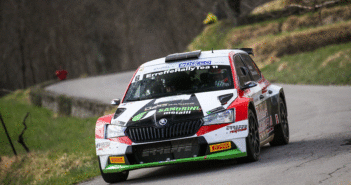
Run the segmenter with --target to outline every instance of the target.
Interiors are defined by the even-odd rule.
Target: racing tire
[[[260,140],[259,135],[258,124],[257,119],[255,115],[251,109],[249,109],[248,112],[248,118],[249,126],[248,135],[246,138],[247,157],[245,159],[246,162],[253,162],[258,160],[259,159],[260,151]]]
[[[99,164],[99,168],[103,179],[104,179],[105,182],[110,183],[114,183],[121,182],[126,180],[129,174],[129,171],[125,171],[117,173],[104,173],[101,168],[101,163],[99,157],[98,158]]]
[[[274,137],[272,141],[270,143],[271,146],[274,146],[285,145],[289,143],[289,126],[287,116],[287,111],[286,106],[284,102],[280,96],[279,101],[279,109],[280,119],[280,123],[274,126]]]

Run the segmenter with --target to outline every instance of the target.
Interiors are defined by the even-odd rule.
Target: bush
[[[345,21],[351,19],[351,6],[340,6],[336,7],[327,9],[322,9],[321,8],[320,13],[308,14],[301,16],[290,16],[282,25],[281,31],[292,31],[298,29],[311,27],[315,27],[317,26],[330,24],[341,21]]]
[[[315,50],[315,49],[329,45],[343,43],[351,41],[351,21],[346,22],[330,26],[301,31],[287,35],[287,34],[272,38],[270,37],[266,37],[261,40],[257,42],[257,40],[247,44],[254,48],[255,54],[256,54],[267,59],[268,57],[275,56],[279,57],[287,54],[291,54],[309,51]]]
[[[259,25],[248,26],[241,28],[243,29],[233,29],[230,33],[229,31],[228,36],[226,40],[226,47],[229,48],[234,48],[236,47],[244,41],[249,39],[256,38],[260,36],[268,35],[272,34],[276,34],[280,32],[280,24],[276,22],[272,22],[274,23],[270,23]]]

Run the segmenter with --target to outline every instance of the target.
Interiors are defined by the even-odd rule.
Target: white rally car
[[[117,99],[112,101],[112,104],[119,105],[115,113],[102,117],[97,120],[95,133],[96,149],[103,179],[107,182],[112,183],[126,180],[130,170],[149,167],[195,161],[231,159],[241,157],[248,161],[255,161],[259,159],[260,147],[269,142],[272,145],[283,145],[289,143],[289,131],[285,98],[283,88],[269,83],[264,77],[250,56],[254,52],[249,48],[242,48],[230,50],[198,51],[174,54],[142,64],[135,73],[122,100]]]

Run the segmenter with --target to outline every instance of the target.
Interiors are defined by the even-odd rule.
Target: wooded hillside
[[[85,75],[95,75],[128,70],[133,70],[142,63],[155,58],[162,57],[171,53],[183,52],[188,44],[201,32],[204,26],[202,22],[209,11],[213,11],[215,4],[221,3],[225,0],[194,0],[182,1],[144,0],[140,1],[136,0],[81,0],[77,1],[57,0],[53,1],[39,0],[1,0],[0,5],[0,89],[12,89],[25,88],[38,83],[56,78],[55,71],[59,69],[67,69],[69,78],[75,78]],[[241,14],[246,14],[255,7],[269,0],[244,0],[241,4]]]

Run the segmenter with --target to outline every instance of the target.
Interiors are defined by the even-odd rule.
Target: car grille
[[[156,141],[161,140],[191,136],[195,134],[203,124],[202,119],[199,119],[195,120],[191,120],[182,122],[178,122],[171,125],[167,127],[160,128],[150,127],[128,127],[125,132],[125,133],[132,141],[137,143],[140,142]]]

